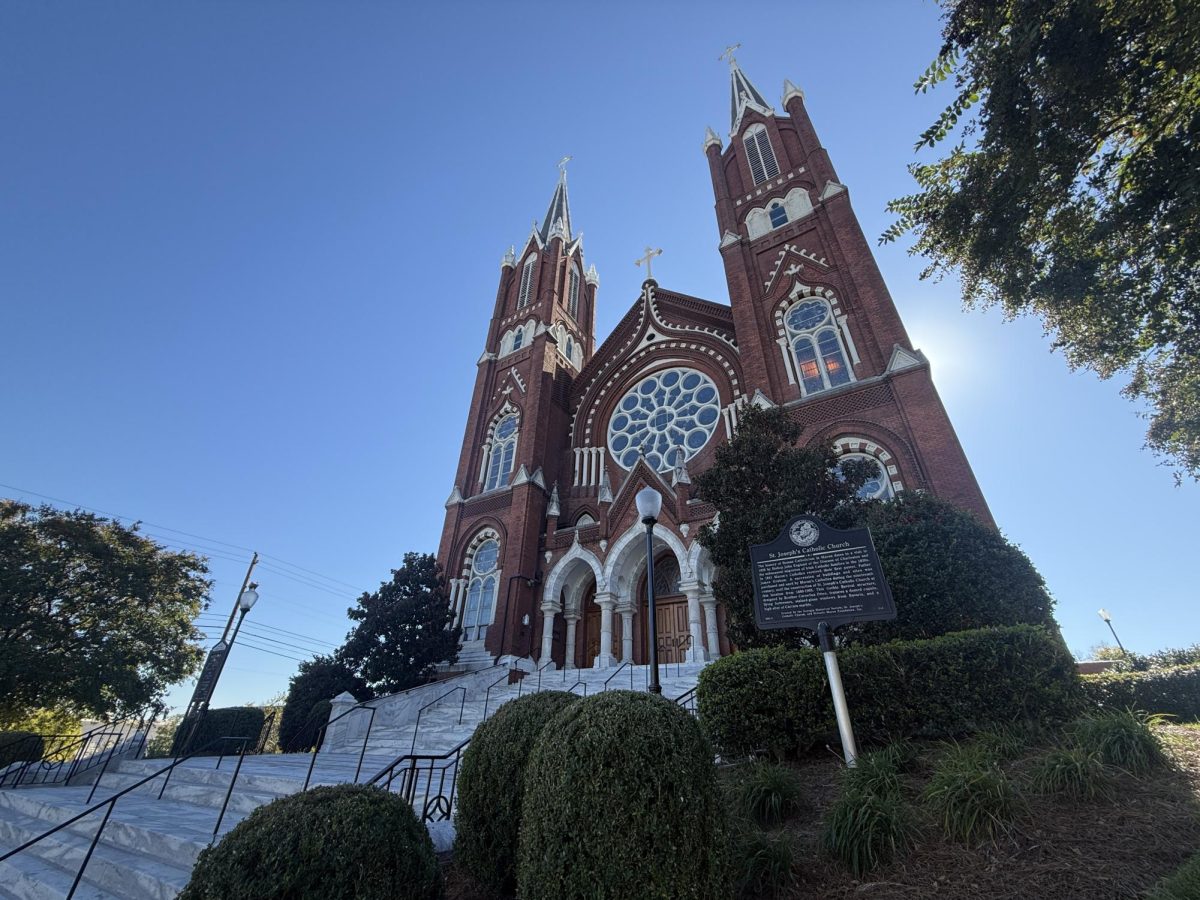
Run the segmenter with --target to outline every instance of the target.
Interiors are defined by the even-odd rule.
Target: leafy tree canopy
[[[205,606],[210,585],[204,560],[190,553],[169,551],[139,534],[136,525],[128,526],[81,511],[64,511],[45,506],[36,509],[13,500],[0,500],[0,723],[16,720],[35,709],[51,709],[100,718],[135,712],[157,701],[167,688],[196,671],[203,656],[192,621]]]
[[[279,726],[279,743],[285,753],[309,749],[315,736],[305,733],[311,710],[322,701],[329,701],[347,690],[359,701],[370,699],[373,695],[365,683],[345,661],[334,656],[319,656],[301,663],[296,674],[291,678]]]
[[[1200,479],[1200,134],[1200,4],[1175,0],[940,0],[945,8],[943,50],[914,86],[923,94],[943,82],[953,83],[954,99],[917,142],[917,149],[936,147],[957,131],[958,141],[941,160],[909,166],[921,191],[888,204],[899,217],[880,240],[891,241],[910,231],[916,239],[912,251],[930,258],[924,276],[959,272],[968,307],[999,305],[1008,316],[1035,313],[1072,366],[1088,368],[1106,378],[1123,371],[1132,376],[1124,393],[1149,405],[1147,444],[1193,478]]]
[[[405,553],[402,567],[393,571],[392,580],[382,583],[378,591],[363,594],[347,614],[358,623],[339,654],[377,694],[384,694],[402,691],[422,683],[432,676],[438,663],[454,661],[457,657],[459,630],[450,628],[451,616],[444,579],[433,554]]]
[[[895,621],[846,625],[836,631],[841,640],[850,643],[878,643],[898,639],[925,639],[952,632],[988,626],[1031,624],[1054,627],[1052,602],[1042,579],[1025,555],[996,531],[951,504],[914,491],[887,501],[860,501],[856,489],[870,476],[872,463],[863,460],[840,463],[831,448],[796,447],[801,430],[781,408],[768,411],[748,410],[733,441],[719,449],[714,465],[697,479],[700,496],[718,507],[719,527],[706,527],[699,537],[718,569],[713,591],[728,611],[730,636],[741,648],[775,645],[805,646],[816,641],[810,632],[790,629],[758,631],[754,623],[749,545],[770,542],[794,515],[813,514],[836,528],[868,527],[896,602],[898,615]]]

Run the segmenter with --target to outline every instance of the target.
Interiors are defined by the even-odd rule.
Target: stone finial
[[[546,513],[548,517],[556,517],[560,515],[560,501],[558,492],[557,483],[555,483],[551,493]]]
[[[451,493],[445,503],[445,507],[449,508],[454,505],[463,503],[464,499],[462,494],[458,485],[455,485]]]
[[[589,284],[595,287],[599,287],[599,278],[598,273],[594,264],[591,264],[588,269],[585,275],[585,281]]]
[[[803,90],[790,81],[790,79],[784,79],[783,90],[782,105],[785,107],[793,96],[797,96],[803,101],[805,96]]]
[[[607,466],[603,466],[602,469],[598,495],[598,499],[600,503],[613,503],[613,496],[607,470]]]
[[[715,145],[719,150],[722,146],[722,140],[714,131],[711,127],[706,127],[706,131],[703,146],[703,151],[706,152],[709,147]]]
[[[510,247],[503,257],[502,260],[502,268],[507,267],[515,267],[515,247],[510,245]]]

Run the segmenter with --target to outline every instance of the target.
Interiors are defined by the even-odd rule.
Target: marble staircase
[[[182,889],[201,850],[210,844],[235,768],[235,758],[197,757],[175,767],[160,800],[161,775],[118,800],[75,894],[76,898],[128,898],[134,900],[170,900]],[[463,677],[464,692],[456,690],[456,678],[404,694],[401,714],[379,710],[369,734],[344,734],[340,746],[326,746],[317,754],[312,785],[354,782],[365,742],[358,782],[366,782],[413,747],[417,754],[438,755],[456,747],[469,738],[481,721],[516,697],[540,690],[569,690],[590,696],[605,689],[627,689],[645,690],[648,667],[531,672],[512,684],[505,683],[503,669]],[[66,897],[105,811],[100,810],[0,863],[0,900],[59,900]],[[75,785],[23,787],[0,790],[0,855],[85,810],[91,785]],[[216,838],[222,836],[259,805],[302,790],[312,754],[281,754],[245,757]],[[93,805],[167,766],[168,760],[113,759],[98,782]],[[409,772],[415,808],[421,813],[426,798],[448,792],[455,773],[453,762],[444,762],[439,770]],[[664,697],[676,699],[694,688],[701,663],[659,667]],[[453,835],[448,823],[431,823],[430,828],[439,849],[446,849]],[[417,709],[451,690],[455,693],[422,711],[417,722]],[[392,789],[402,789],[402,777]]]

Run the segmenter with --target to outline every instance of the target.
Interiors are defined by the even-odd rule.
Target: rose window
[[[673,368],[657,372],[643,379],[621,399],[610,420],[608,432],[608,445],[617,463],[630,470],[644,451],[648,465],[660,472],[684,464],[704,447],[715,430],[720,414],[720,400],[716,386],[709,377],[693,369]]]

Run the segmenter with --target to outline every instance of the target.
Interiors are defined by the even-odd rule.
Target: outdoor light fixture
[[[252,582],[247,589],[240,594],[238,603],[239,609],[242,614],[248,613],[258,599],[257,584]]]
[[[654,588],[653,549],[653,528],[661,511],[662,495],[648,485],[636,494],[635,501],[642,522],[646,527],[648,623],[651,677],[648,689],[651,693],[661,694],[658,670],[656,616]]]
[[[1112,622],[1111,614],[1105,609],[1102,608],[1098,610],[1098,614],[1102,620],[1107,623],[1117,644],[1123,655],[1128,657],[1129,655],[1118,637]]]

